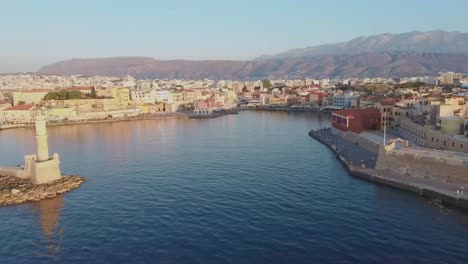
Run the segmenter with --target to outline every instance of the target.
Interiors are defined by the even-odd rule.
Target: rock
[[[65,176],[56,181],[44,184],[37,185],[33,185],[30,181],[14,177],[4,177],[0,175],[0,206],[13,205],[33,201],[38,201],[43,199],[52,198],[58,195],[72,190],[80,186],[85,179],[78,176]]]

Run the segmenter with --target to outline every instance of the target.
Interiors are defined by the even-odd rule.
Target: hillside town
[[[332,122],[339,125],[342,129],[359,133],[366,130],[387,130],[395,133],[419,146],[452,151],[468,152],[468,78],[459,73],[445,72],[435,76],[412,77],[395,79],[389,78],[330,78],[316,79],[239,81],[231,80],[139,80],[129,76],[123,78],[100,76],[68,76],[24,74],[0,75],[0,128],[6,128],[33,124],[35,117],[39,111],[45,115],[50,123],[80,122],[156,116],[187,115],[192,117],[207,116],[235,109],[305,111],[333,111]]]

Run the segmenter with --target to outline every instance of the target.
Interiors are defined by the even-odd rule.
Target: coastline
[[[71,125],[88,124],[99,123],[120,122],[142,120],[176,119],[191,119],[189,118],[199,119],[214,118],[232,114],[237,114],[243,111],[266,111],[289,112],[308,112],[329,113],[332,111],[316,109],[298,108],[297,109],[288,107],[276,108],[278,107],[245,108],[239,107],[234,110],[230,111],[223,111],[205,115],[195,115],[191,113],[180,112],[176,112],[160,114],[155,114],[132,117],[115,118],[107,119],[97,119],[81,120],[71,121],[71,120],[56,122],[50,121],[46,124],[49,126],[58,126]],[[6,125],[0,126],[0,130],[14,129],[21,128],[34,127],[34,123],[30,124],[22,124]]]
[[[462,196],[458,197],[453,193],[439,189],[428,181],[424,182],[418,179],[412,179],[402,175],[386,175],[372,168],[363,168],[353,165],[345,159],[334,146],[330,144],[317,135],[317,131],[311,130],[309,136],[326,146],[335,154],[337,159],[342,165],[349,175],[359,179],[387,186],[404,191],[414,193],[426,198],[438,201],[443,205],[448,205],[460,208],[468,211],[468,198]]]
[[[50,199],[56,197],[56,196],[73,190],[77,188],[85,181],[85,177],[66,175],[62,176],[62,178],[52,182],[36,185],[33,184],[28,180],[12,176],[6,176],[0,175],[0,206],[10,206],[30,202],[34,202],[46,199]]]
[[[261,107],[240,107],[239,109],[242,111],[270,111],[289,112],[314,112],[327,113],[331,113],[332,110],[323,110],[315,108],[301,108],[281,107],[267,107],[263,106]]]

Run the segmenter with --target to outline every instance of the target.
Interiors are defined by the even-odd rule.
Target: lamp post
[[[386,110],[384,113],[384,147],[386,144],[386,122],[387,124],[386,119]]]

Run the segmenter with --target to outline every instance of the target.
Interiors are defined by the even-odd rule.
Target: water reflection
[[[63,235],[63,231],[60,226],[60,217],[63,206],[63,198],[61,194],[55,197],[56,198],[42,200],[33,204],[33,211],[38,213],[39,221],[41,225],[42,231],[42,236],[40,237],[40,241],[36,243],[37,255],[53,257],[58,256],[60,249],[60,241]]]

